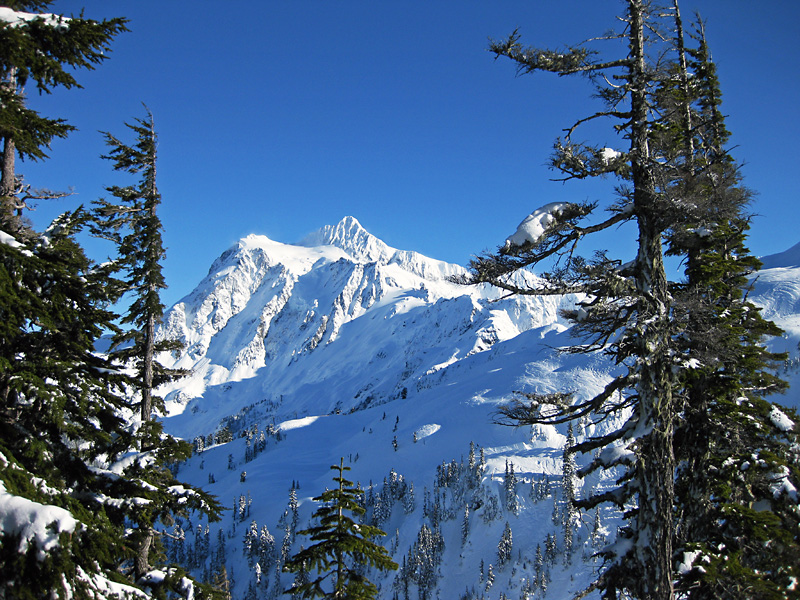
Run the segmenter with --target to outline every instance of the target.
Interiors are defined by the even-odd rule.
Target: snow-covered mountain
[[[333,227],[326,227],[297,245],[280,244],[262,236],[250,235],[222,254],[196,289],[166,313],[162,334],[182,340],[187,348],[177,357],[161,357],[171,366],[193,369],[193,375],[167,394],[171,415],[189,408],[190,419],[170,419],[181,435],[190,434],[179,422],[192,429],[217,426],[221,410],[230,415],[258,399],[281,405],[275,418],[316,413],[346,412],[381,405],[438,385],[443,369],[532,329],[541,337],[551,330],[563,330],[566,326],[557,313],[574,298],[503,298],[494,289],[459,286],[446,279],[465,270],[461,267],[391,248],[367,232],[350,216]]]
[[[540,572],[549,572],[548,598],[567,598],[585,586],[596,566],[589,555],[612,532],[616,515],[604,511],[597,522],[578,523],[576,550],[569,560],[559,553],[560,467],[566,429],[550,427],[512,429],[493,424],[494,411],[517,391],[574,391],[579,398],[595,394],[611,375],[603,356],[558,355],[553,349],[570,344],[569,331],[558,310],[575,302],[573,297],[507,297],[492,288],[460,286],[447,280],[463,268],[390,247],[363,229],[355,218],[348,217],[292,246],[251,234],[216,259],[205,279],[166,314],[162,334],[185,341],[185,351],[162,362],[194,370],[191,376],[166,389],[168,431],[190,440],[202,437],[204,449],[182,467],[181,477],[204,487],[233,509],[208,531],[194,523],[181,549],[173,544],[170,551],[190,553],[198,573],[211,569],[215,554],[222,555],[234,577],[234,598],[275,597],[279,551],[261,559],[246,556],[246,534],[254,520],[259,531],[266,525],[279,548],[291,521],[285,514],[293,486],[299,501],[299,528],[304,527],[315,507],[310,499],[331,485],[330,466],[344,456],[351,478],[369,489],[369,517],[389,534],[383,541],[398,563],[418,560],[423,527],[437,521],[441,540],[430,582],[417,575],[405,578],[415,599],[422,585],[432,598],[519,598],[542,585]],[[788,333],[774,343],[796,353],[800,334],[800,267],[783,266],[779,257],[756,280],[753,297]],[[404,597],[404,590],[392,586],[398,573],[369,575],[381,588],[380,598]],[[512,560],[499,565],[498,546],[507,522],[513,533]],[[471,443],[486,463],[478,482],[468,477]],[[537,545],[544,554],[549,541],[557,540],[543,567],[536,565]],[[516,492],[510,495],[504,482],[509,464],[516,479]],[[605,484],[597,476],[582,483],[586,488]],[[308,539],[287,537],[295,550]],[[590,425],[582,425],[575,434],[592,433]],[[291,575],[282,574],[284,589],[291,583]],[[407,501],[413,483],[415,503]],[[553,485],[544,493],[543,477]],[[489,564],[495,581],[489,585]]]

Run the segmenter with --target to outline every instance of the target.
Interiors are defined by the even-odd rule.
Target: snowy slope
[[[783,337],[768,341],[769,348],[777,352],[785,352],[789,354],[789,360],[786,368],[781,374],[790,384],[790,389],[784,397],[777,398],[778,402],[800,409],[800,352],[797,347],[800,343],[800,243],[784,252],[760,258],[763,266],[754,279],[751,299],[762,308],[762,316],[774,322],[785,331]]]
[[[298,485],[298,528],[303,529],[315,508],[311,498],[332,485],[330,467],[344,456],[350,478],[371,491],[368,516],[389,534],[382,541],[398,563],[420,559],[412,550],[423,527],[437,523],[443,545],[427,592],[431,598],[507,598],[542,597],[536,562],[537,545],[544,554],[548,536],[556,541],[556,551],[540,570],[548,573],[548,599],[569,598],[589,582],[596,566],[590,554],[613,532],[616,515],[604,508],[593,539],[594,518],[577,525],[576,551],[568,558],[562,552],[560,469],[566,429],[547,427],[509,429],[492,423],[497,406],[518,391],[574,391],[579,398],[595,394],[611,375],[602,356],[559,355],[553,350],[573,342],[557,311],[575,298],[506,298],[493,289],[458,286],[445,278],[463,269],[385,245],[349,217],[294,246],[251,235],[225,252],[212,266],[207,277],[167,314],[163,333],[186,341],[186,350],[177,357],[162,357],[170,364],[194,369],[193,375],[167,390],[167,430],[190,440],[203,436],[205,449],[183,466],[180,476],[207,489],[232,509],[219,524],[182,524],[187,541],[169,550],[191,557],[197,574],[209,573],[218,554],[234,577],[234,598],[271,598],[293,581],[291,575],[277,573],[282,544],[295,551],[309,540],[292,535],[289,488]],[[796,347],[800,330],[794,320],[800,311],[797,273],[777,266],[761,273],[752,297],[790,333],[776,343]],[[266,526],[274,538],[273,550],[249,559],[245,548],[246,534],[253,521],[259,532]],[[381,587],[380,599],[404,598],[404,586],[393,587],[397,574],[369,573]],[[507,522],[513,533],[513,557],[505,566],[498,563],[498,544]],[[414,505],[392,496],[391,471],[414,489]],[[471,441],[486,463],[476,482],[467,476]],[[513,466],[517,484],[514,511],[503,485],[508,462]],[[546,476],[553,485],[543,499],[531,494],[532,484]],[[210,435],[225,427],[234,440],[217,444]],[[411,577],[408,597],[418,598],[421,582]],[[606,483],[596,477],[582,483],[585,490]],[[487,588],[490,563],[495,582]],[[576,436],[593,432],[578,426]]]

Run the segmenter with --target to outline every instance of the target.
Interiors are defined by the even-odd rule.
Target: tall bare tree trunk
[[[664,266],[656,182],[649,146],[649,109],[647,95],[647,75],[645,58],[644,9],[642,0],[629,0],[631,59],[631,83],[632,141],[631,156],[635,211],[638,223],[639,241],[636,285],[640,301],[638,352],[642,365],[637,390],[639,396],[641,439],[637,447],[636,483],[639,499],[636,516],[636,561],[642,570],[636,597],[649,600],[673,600],[672,570],[674,474],[673,433],[675,408],[673,403],[671,366],[669,358],[669,314],[670,300]]]
[[[16,145],[9,132],[2,132],[3,145],[2,156],[2,170],[0,174],[0,227],[10,233],[16,233],[20,228],[19,219],[17,215],[15,158],[16,152]],[[3,93],[16,94],[16,69],[12,67],[0,83]]]
[[[151,313],[148,317],[147,324],[145,330],[145,346],[143,376],[142,389],[141,414],[141,418],[143,422],[149,421],[152,417],[152,399],[153,377],[153,369],[155,338],[155,318]]]

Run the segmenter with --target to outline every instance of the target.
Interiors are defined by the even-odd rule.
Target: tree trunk
[[[9,132],[3,132],[2,172],[0,174],[0,227],[13,235],[20,229],[15,200],[16,192],[16,178],[15,165],[16,145]],[[13,67],[0,84],[4,91],[12,94],[16,93],[16,71]]]
[[[341,548],[337,544],[336,553],[337,577],[334,598],[345,600],[346,598],[344,564],[344,556]],[[342,498],[344,485],[343,480],[343,456],[340,461],[339,474],[338,523],[337,527],[341,533],[343,527],[342,523],[344,517],[342,504]]]
[[[648,77],[645,58],[644,9],[642,0],[629,0],[631,65],[630,70],[632,126],[631,131],[631,157],[635,213],[637,217],[639,237],[636,285],[639,298],[637,353],[641,363],[637,392],[639,396],[639,427],[643,435],[637,446],[639,461],[636,468],[636,483],[638,490],[638,505],[635,524],[636,541],[635,548],[637,568],[642,569],[633,593],[638,597],[649,600],[673,600],[672,567],[674,476],[673,432],[674,413],[669,338],[669,296],[664,266],[657,189],[649,147],[649,135],[647,87]]]
[[[150,571],[149,556],[150,548],[153,541],[154,533],[152,529],[148,528],[144,538],[139,543],[135,560],[134,580],[138,580]]]
[[[150,420],[152,415],[153,366],[155,341],[155,318],[151,313],[148,318],[145,330],[145,345],[143,361],[143,373],[141,411],[141,420],[145,422]]]

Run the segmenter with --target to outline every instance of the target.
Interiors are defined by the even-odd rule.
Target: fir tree
[[[61,216],[48,233],[48,242],[31,245],[0,243],[0,454],[0,483],[7,494],[30,509],[29,520],[35,522],[37,511],[56,506],[62,518],[54,524],[53,535],[62,541],[49,548],[39,547],[35,539],[21,538],[23,531],[7,526],[0,542],[0,595],[11,597],[41,597],[51,592],[58,598],[69,594],[63,583],[89,594],[93,583],[79,581],[78,569],[101,578],[115,572],[120,558],[126,554],[122,524],[98,498],[125,500],[124,490],[110,491],[111,481],[90,467],[104,456],[113,461],[126,451],[128,438],[121,415],[127,405],[120,392],[126,381],[114,363],[94,353],[94,344],[106,327],[113,327],[113,314],[105,309],[111,299],[105,283],[106,275],[86,258],[73,236],[81,228],[79,213]],[[81,504],[80,497],[98,499]],[[90,550],[106,546],[102,552]]]
[[[462,526],[461,530],[462,536],[462,545],[466,543],[469,535],[470,526],[469,519],[469,505],[466,505],[464,511],[462,522]]]
[[[575,477],[576,469],[574,454],[572,450],[576,444],[571,421],[568,425],[567,437],[563,453],[562,464],[562,486],[564,498],[564,503],[562,515],[565,563],[570,564],[572,554],[574,550],[574,529],[579,517],[576,507]]]
[[[104,134],[109,153],[104,157],[112,161],[115,170],[141,175],[140,181],[134,186],[112,186],[106,189],[121,203],[115,204],[102,199],[96,202],[97,223],[95,233],[113,240],[118,246],[120,256],[119,265],[125,271],[124,292],[132,294],[133,300],[122,320],[122,324],[131,326],[113,337],[113,347],[118,358],[132,363],[136,370],[136,378],[139,384],[141,422],[146,425],[151,421],[154,409],[163,411],[163,400],[153,394],[155,388],[185,374],[183,371],[166,369],[156,358],[159,353],[179,350],[183,345],[176,340],[156,339],[156,328],[162,319],[164,308],[160,296],[161,291],[166,287],[161,264],[165,256],[162,239],[162,224],[157,212],[162,199],[157,187],[157,137],[152,114],[145,106],[146,116],[126,125],[135,135],[135,143],[128,145],[109,133]],[[146,429],[143,435],[143,448],[149,443]]]
[[[157,446],[142,453],[122,416],[132,408],[126,392],[134,383],[118,362],[95,352],[95,344],[105,330],[115,330],[115,315],[106,309],[116,300],[114,285],[109,285],[109,272],[90,262],[73,238],[86,222],[86,214],[78,211],[61,216],[38,242],[29,242],[29,247],[0,244],[0,288],[2,292],[0,338],[0,449],[3,465],[0,475],[4,488],[31,508],[31,520],[48,506],[58,508],[60,530],[66,533],[74,522],[81,527],[48,550],[15,538],[19,531],[7,531],[0,542],[3,594],[13,597],[93,595],[92,587],[103,586],[105,578],[135,584],[148,570],[129,563],[130,547],[146,547],[163,559],[160,538],[153,529],[156,523],[164,530],[174,524],[174,518],[196,508],[215,518],[219,507],[209,495],[178,482],[166,466],[191,455],[191,446],[164,435]],[[170,570],[163,582],[168,585],[181,585],[177,570]],[[38,238],[32,231],[27,238]]]
[[[607,204],[609,215],[593,224],[584,224],[595,213],[596,203],[551,205],[530,216],[548,224],[538,238],[525,237],[523,228],[496,252],[472,261],[473,282],[485,281],[515,293],[539,295],[586,293],[575,310],[564,311],[584,343],[573,347],[572,352],[604,351],[624,371],[595,397],[574,402],[570,393],[530,394],[502,409],[499,421],[509,424],[560,424],[593,414],[605,420],[612,415],[623,417],[623,425],[575,446],[575,451],[587,452],[606,447],[579,475],[583,476],[597,469],[624,468],[618,487],[577,501],[586,510],[602,502],[614,502],[625,514],[628,522],[619,534],[627,551],[617,554],[611,547],[604,554],[607,566],[593,586],[612,596],[621,591],[638,598],[671,600],[674,596],[673,584],[675,528],[675,426],[680,425],[684,399],[682,371],[687,357],[679,354],[686,321],[680,315],[682,298],[677,300],[664,268],[665,240],[680,230],[690,231],[713,202],[704,201],[694,193],[700,181],[686,176],[687,154],[696,152],[687,137],[676,139],[670,132],[697,130],[684,103],[674,101],[673,90],[685,94],[690,80],[681,61],[681,46],[670,32],[675,16],[641,0],[627,0],[622,33],[604,38],[625,40],[628,54],[603,61],[589,44],[556,51],[523,47],[516,32],[505,41],[493,43],[490,50],[515,62],[520,73],[545,72],[589,75],[605,108],[576,122],[556,144],[551,164],[567,180],[613,175],[619,179],[618,199]],[[580,257],[574,248],[586,235],[628,222],[636,227],[638,246],[633,261],[613,261],[602,252],[592,259]],[[623,134],[626,147],[621,151],[574,141],[573,134],[579,125],[598,119],[613,120],[615,132]],[[531,288],[517,285],[510,276],[519,269],[542,263],[549,267],[541,284]],[[690,249],[681,243],[668,246],[693,264]],[[718,334],[729,325],[717,318],[707,331]]]
[[[516,514],[518,510],[517,493],[517,479],[514,470],[513,462],[506,461],[504,483],[505,501],[506,509],[514,514]]]
[[[485,590],[488,592],[491,588],[494,582],[495,578],[493,567],[494,566],[490,563],[487,570]]]
[[[137,119],[134,125],[127,125],[136,135],[136,142],[130,147],[110,134],[104,134],[110,151],[106,158],[113,161],[115,170],[141,174],[141,181],[135,186],[107,188],[122,204],[115,205],[103,200],[96,202],[94,232],[115,242],[119,253],[118,266],[124,270],[125,276],[119,289],[123,293],[133,293],[133,301],[120,322],[129,329],[117,329],[113,337],[112,358],[133,366],[132,387],[138,391],[141,424],[137,436],[144,460],[135,462],[129,474],[152,488],[151,496],[158,496],[158,501],[148,505],[141,505],[134,512],[133,522],[137,525],[129,538],[136,548],[134,571],[137,580],[149,571],[152,565],[152,557],[160,554],[160,544],[155,527],[158,522],[186,511],[179,503],[187,500],[172,497],[176,482],[167,465],[191,456],[191,445],[164,434],[161,423],[153,420],[153,406],[163,409],[163,401],[152,393],[156,387],[179,376],[183,372],[165,369],[156,359],[157,353],[177,349],[181,344],[170,340],[156,340],[156,326],[160,321],[164,309],[159,292],[165,287],[161,264],[164,254],[161,238],[162,227],[157,212],[161,197],[156,186],[156,150],[157,138],[151,113],[147,112],[147,119]],[[202,493],[191,505],[206,508],[213,517],[219,510],[214,500]]]
[[[77,69],[92,69],[108,57],[111,42],[115,36],[126,30],[126,18],[115,18],[99,22],[81,17],[67,18],[39,12],[44,10],[53,2],[46,0],[16,0],[4,2],[3,6],[13,11],[7,20],[0,22],[0,45],[4,49],[0,57],[0,137],[2,141],[2,170],[0,174],[0,229],[16,236],[27,236],[27,230],[22,213],[29,199],[57,197],[64,194],[31,190],[16,171],[16,158],[39,160],[47,157],[46,151],[53,139],[66,137],[74,128],[63,119],[46,117],[28,107],[23,89],[32,84],[39,93],[51,93],[53,89],[81,87],[75,75]]]
[[[368,566],[382,570],[396,570],[397,566],[383,547],[371,541],[374,537],[386,534],[375,527],[357,523],[345,513],[361,516],[365,511],[356,500],[361,491],[343,476],[348,467],[344,466],[342,457],[339,465],[330,468],[338,473],[333,479],[338,486],[313,499],[324,504],[312,515],[319,520],[319,524],[298,532],[309,537],[314,544],[294,555],[285,565],[285,571],[298,572],[302,569],[317,571],[318,576],[306,582],[293,585],[286,593],[298,594],[303,598],[374,598],[378,589],[363,575],[362,568]],[[323,585],[328,585],[328,590],[323,589]],[[325,582],[330,576],[331,582]]]
[[[497,553],[498,557],[498,565],[501,566],[505,565],[511,559],[513,548],[513,541],[511,528],[509,523],[506,522],[505,527],[498,545]]]
[[[671,188],[694,208],[670,231],[670,253],[686,255],[685,280],[674,286],[677,314],[684,324],[685,333],[678,341],[684,360],[693,367],[683,371],[683,410],[676,433],[676,455],[681,461],[676,484],[676,547],[688,556],[702,554],[704,563],[698,568],[684,568],[677,574],[678,588],[692,598],[747,597],[780,598],[798,575],[797,566],[800,555],[800,536],[787,534],[800,526],[800,520],[787,495],[775,495],[770,480],[785,478],[797,486],[799,477],[791,473],[798,459],[791,449],[798,439],[796,428],[776,428],[774,416],[782,411],[763,397],[786,386],[773,373],[782,356],[769,353],[761,343],[763,337],[782,333],[772,323],[766,322],[746,296],[748,279],[761,265],[744,246],[750,216],[745,212],[752,195],[742,184],[739,169],[725,147],[729,137],[720,108],[721,94],[714,64],[706,42],[702,22],[698,22],[695,35],[697,48],[684,48],[682,24],[675,5],[678,42],[685,55],[677,76],[664,83],[662,105],[673,107],[676,124],[663,135],[664,152],[674,151],[678,167]],[[768,515],[752,509],[753,505],[769,506]],[[759,460],[763,469],[746,468]],[[681,76],[691,70],[693,77]]]
[[[444,548],[444,542],[440,530],[435,527],[430,527],[424,523],[418,533],[417,538],[409,553],[408,563],[410,570],[409,576],[413,582],[417,584],[420,600],[426,600],[430,598],[438,579],[438,570]]]

